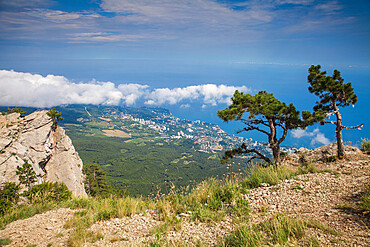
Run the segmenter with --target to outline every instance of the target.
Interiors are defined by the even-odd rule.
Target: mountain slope
[[[158,243],[160,247],[167,243],[172,246],[192,246],[196,245],[209,246],[222,243],[222,238],[226,239],[236,229],[242,226],[249,226],[254,225],[256,229],[261,229],[263,238],[259,241],[274,241],[264,227],[268,226],[270,222],[283,218],[289,219],[293,222],[301,220],[305,222],[305,226],[298,236],[294,235],[290,236],[283,245],[294,246],[369,246],[370,234],[368,230],[370,223],[369,217],[360,210],[358,203],[362,196],[361,192],[365,186],[369,186],[369,176],[370,160],[369,156],[358,153],[350,155],[344,160],[326,163],[318,161],[308,167],[300,166],[293,161],[293,167],[312,171],[296,176],[292,179],[285,180],[275,185],[263,184],[259,187],[246,192],[243,196],[249,203],[251,211],[248,218],[239,221],[228,216],[222,221],[214,223],[195,223],[189,216],[190,212],[178,215],[179,222],[177,227],[157,236],[154,230],[165,223],[158,216],[158,210],[149,210],[142,214],[135,214],[131,216],[98,221],[88,229],[101,238],[84,244],[84,246],[147,246],[147,242]],[[12,242],[12,246],[24,246],[28,244],[37,244],[37,246],[44,246],[48,244],[62,246],[67,246],[67,240],[73,234],[72,230],[62,226],[69,221],[67,220],[79,216],[69,209],[58,209],[24,220],[13,222],[0,232],[0,238],[9,237]],[[261,246],[264,242],[257,243],[255,246]]]

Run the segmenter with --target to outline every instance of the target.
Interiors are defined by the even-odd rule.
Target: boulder
[[[19,113],[14,113],[2,116],[0,116],[0,183],[9,182],[19,182],[16,174],[17,166],[22,166],[25,161],[31,164],[37,176],[37,183],[41,183],[47,181],[64,183],[72,193],[73,196],[82,197],[86,197],[83,181],[84,176],[82,172],[83,164],[70,139],[65,133],[64,129],[58,125],[54,131],[52,128],[53,122],[51,118],[46,115],[47,111],[37,111],[22,118]]]

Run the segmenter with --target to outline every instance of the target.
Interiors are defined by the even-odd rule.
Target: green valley
[[[160,108],[139,108],[84,105],[64,105],[56,108],[63,113],[64,120],[59,123],[66,131],[84,163],[99,163],[105,171],[109,182],[113,187],[127,189],[131,195],[147,195],[157,193],[166,193],[172,188],[177,188],[194,185],[208,177],[220,177],[247,171],[248,165],[246,161],[248,156],[238,158],[228,165],[220,162],[225,150],[234,148],[245,142],[248,146],[256,148],[266,155],[270,155],[265,146],[261,143],[240,137],[230,135],[226,133],[216,125],[198,121],[191,121],[175,117],[168,110]],[[28,114],[37,109],[31,108],[24,108]]]

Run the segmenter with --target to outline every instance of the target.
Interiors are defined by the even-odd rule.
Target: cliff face
[[[61,182],[65,184],[74,196],[87,196],[84,189],[82,169],[83,163],[74,148],[70,139],[65,133],[64,129],[59,126],[52,132],[52,127],[53,123],[51,118],[46,115],[47,111],[38,111],[24,117],[20,117],[20,114],[16,113],[0,116],[0,183],[8,182],[18,182],[18,177],[16,174],[17,166],[22,166],[25,160],[31,164],[37,176],[37,183],[41,183],[45,181],[56,182]]]

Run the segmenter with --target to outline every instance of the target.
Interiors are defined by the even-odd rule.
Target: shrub
[[[289,179],[295,175],[296,175],[296,172],[289,168],[285,166],[274,166],[264,167],[257,165],[258,166],[254,166],[251,170],[251,174],[246,178],[242,181],[242,186],[246,188],[254,188],[258,187],[263,183],[267,183],[271,185],[275,185],[281,180]]]
[[[231,234],[226,238],[223,241],[219,246],[232,247],[256,246],[261,246],[264,241],[264,237],[262,234],[262,232],[256,229],[256,226],[251,227],[243,225],[242,226],[238,228]]]
[[[337,157],[335,156],[330,156],[324,155],[323,159],[325,163],[335,162],[337,159]]]
[[[0,214],[2,215],[18,202],[20,186],[12,182],[6,182],[2,190],[0,190]]]
[[[2,238],[4,239],[0,239],[0,246],[10,245],[9,244],[11,243],[11,239],[7,238]]]
[[[370,153],[370,139],[365,138],[361,138],[361,149],[363,152]]]
[[[65,201],[71,199],[71,192],[70,192],[65,184],[56,182],[46,182],[35,186],[27,193],[27,197],[33,202],[39,202],[56,201],[60,202],[61,201]]]

